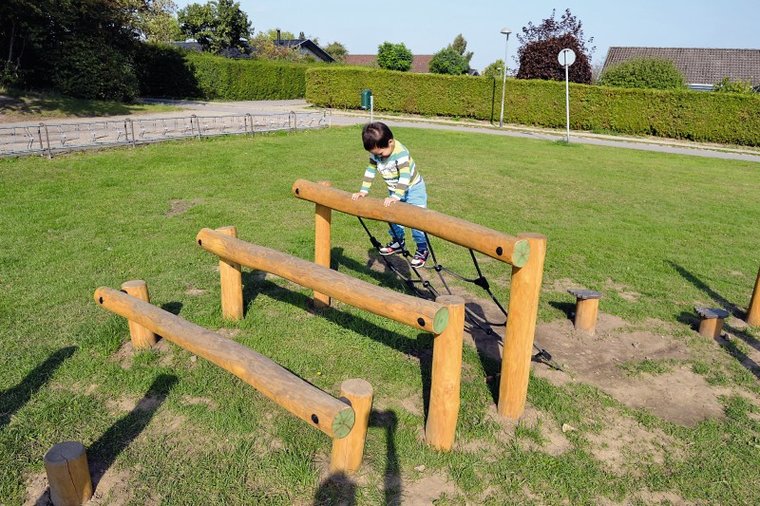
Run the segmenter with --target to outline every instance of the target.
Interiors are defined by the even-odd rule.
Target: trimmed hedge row
[[[176,98],[194,98],[232,100],[296,99],[304,97],[306,85],[305,72],[308,65],[285,62],[278,62],[255,60],[237,60],[196,52],[183,52],[168,46],[145,45],[141,50],[138,72],[141,96]]]
[[[626,89],[570,84],[571,127],[580,130],[608,131],[637,135],[650,135],[707,142],[760,146],[760,96],[749,95],[680,91]],[[413,74],[355,67],[309,68],[306,73],[306,100],[316,105],[341,108],[359,108],[361,89],[372,88],[375,110],[428,115],[467,117],[492,121],[499,118],[502,85],[492,78],[425,74]],[[564,82],[509,79],[506,85],[505,120],[511,123],[558,128],[565,127],[565,99]]]

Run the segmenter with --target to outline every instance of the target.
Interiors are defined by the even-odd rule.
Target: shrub
[[[257,60],[235,60],[205,53],[185,52],[166,46],[147,45],[140,50],[141,59],[138,73],[140,77],[140,91],[143,96],[155,96],[175,98],[196,98],[230,100],[254,100],[303,98],[305,94],[305,70],[309,65],[279,61]]]
[[[51,75],[51,82],[55,89],[64,95],[92,99],[104,99],[131,102],[138,96],[139,86],[133,63],[127,55],[107,44],[86,38],[66,40],[58,48],[52,59],[54,63]]]
[[[403,43],[395,44],[389,42],[385,42],[378,47],[377,62],[379,67],[387,70],[408,71],[411,67],[413,56],[411,52]]]
[[[600,79],[599,84],[605,86],[632,88],[671,89],[685,88],[685,78],[672,61],[658,58],[637,58],[615,65],[604,72]]]
[[[441,50],[433,56],[429,65],[430,72],[440,74],[459,75],[467,73],[469,69],[469,64],[466,58],[450,47]]]
[[[679,91],[627,89],[570,84],[571,128],[582,130],[600,130],[639,135],[651,135],[700,141],[760,146],[760,96]],[[414,114],[468,117],[493,121],[498,114],[501,96],[501,83],[493,78],[428,74],[414,74],[353,67],[308,68],[306,99],[317,106],[359,108],[361,89],[371,88],[375,96],[375,109]],[[563,129],[565,123],[564,82],[508,79],[507,83],[505,113],[508,122]]]

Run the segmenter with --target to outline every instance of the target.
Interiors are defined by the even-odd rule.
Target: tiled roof
[[[733,81],[739,80],[749,81],[754,85],[760,84],[760,49],[728,49],[706,48],[669,48],[647,47],[611,47],[608,52],[602,72],[611,66],[635,58],[659,58],[671,60],[683,74],[688,84],[716,84],[725,77],[729,77]]]
[[[376,55],[352,55],[350,54],[346,56],[345,63],[349,65],[366,66],[376,66]],[[429,72],[429,65],[433,55],[414,55],[410,71],[417,73],[425,73]]]

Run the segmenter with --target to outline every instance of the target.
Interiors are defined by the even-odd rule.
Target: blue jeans
[[[424,180],[420,180],[420,182],[410,187],[400,201],[423,208],[427,208],[427,197],[426,188]],[[412,236],[416,244],[418,250],[427,250],[427,244],[424,233],[420,230],[412,229]],[[400,241],[404,241],[404,227],[391,222],[390,227],[389,234],[393,240]],[[393,192],[389,191],[389,196],[393,196]]]

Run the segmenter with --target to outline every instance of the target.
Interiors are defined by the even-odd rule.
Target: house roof
[[[610,47],[602,71],[613,65],[635,58],[660,58],[672,61],[683,74],[688,84],[702,84],[715,85],[725,77],[735,80],[749,81],[754,85],[760,84],[760,49],[683,48],[641,47]]]
[[[322,49],[310,39],[280,39],[278,40],[273,40],[274,44],[279,46],[296,49],[301,48],[307,49],[313,53],[324,62],[335,62],[334,58]]]
[[[417,73],[428,73],[430,61],[432,60],[433,55],[413,55],[412,65],[409,71]],[[349,65],[366,66],[377,66],[376,62],[377,56],[375,55],[354,55],[350,54],[346,56],[345,63]]]

